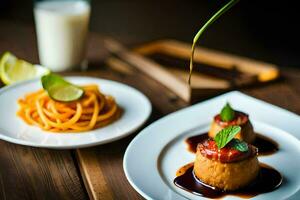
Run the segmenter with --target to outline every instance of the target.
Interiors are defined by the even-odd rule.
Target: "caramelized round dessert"
[[[218,149],[216,142],[214,140],[208,139],[201,143],[199,143],[197,147],[196,158],[194,165],[194,173],[197,178],[204,183],[212,187],[222,190],[227,191],[231,191],[239,189],[244,187],[248,185],[255,180],[258,175],[260,170],[259,163],[257,157],[257,148],[249,144],[247,151],[242,152],[233,148],[232,144],[233,140],[229,143],[224,148]]]
[[[244,141],[248,143],[253,143],[255,139],[255,135],[252,124],[251,123],[247,114],[243,113],[244,112],[235,111],[235,114],[233,119],[229,121],[223,121],[221,117],[221,114],[216,115],[214,118],[209,131],[208,134],[210,138],[214,138],[218,132],[227,127],[230,126],[236,125],[241,126],[241,131],[234,137],[236,138]]]

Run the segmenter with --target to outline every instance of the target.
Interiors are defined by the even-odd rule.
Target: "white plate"
[[[132,186],[144,197],[148,199],[204,199],[206,198],[194,195],[175,186],[173,182],[177,170],[183,165],[194,161],[195,155],[187,151],[184,141],[188,136],[194,135],[208,130],[210,121],[220,110],[227,100],[235,108],[248,113],[256,131],[273,139],[279,143],[279,151],[272,155],[259,157],[259,161],[263,162],[272,166],[282,173],[284,180],[281,186],[275,191],[258,195],[252,199],[300,199],[300,172],[299,168],[300,164],[300,117],[293,113],[243,94],[239,92],[231,92],[203,102],[171,114],[157,121],[146,128],[134,138],[128,147],[125,153],[123,166],[127,178]],[[232,196],[226,196],[225,199],[239,199],[238,197]]]
[[[0,139],[19,144],[38,147],[43,147],[61,149],[75,148],[92,146],[107,143],[124,137],[133,132],[146,122],[151,112],[151,105],[148,99],[142,93],[131,87],[120,83],[108,80],[86,77],[68,77],[67,79],[73,83],[81,85],[92,84],[97,84],[105,94],[108,94],[114,96],[118,104],[124,111],[120,119],[105,127],[81,133],[65,133],[59,134],[43,131],[40,128],[28,125],[15,115],[18,109],[17,100],[22,97],[27,93],[36,91],[42,87],[39,79],[20,83],[4,88],[0,90]]]

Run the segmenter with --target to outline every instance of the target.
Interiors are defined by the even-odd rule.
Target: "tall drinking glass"
[[[70,70],[76,68],[82,67],[85,59],[86,41],[91,8],[89,0],[36,0],[34,4],[34,13],[37,37],[38,41],[38,47],[39,57],[41,65],[48,67],[51,70],[55,72]]]

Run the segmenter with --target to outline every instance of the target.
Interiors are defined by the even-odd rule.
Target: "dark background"
[[[235,7],[216,22],[201,38],[200,45],[265,61],[277,64],[282,67],[286,66],[299,67],[300,63],[299,37],[300,33],[298,26],[300,26],[297,8],[297,1],[279,1],[253,0],[241,0]],[[90,25],[90,31],[112,36],[129,46],[137,45],[157,39],[170,38],[191,42],[194,35],[204,22],[227,1],[219,0],[163,0],[159,1],[143,0],[92,0],[92,13]],[[26,24],[34,26],[33,13],[33,2],[30,0],[0,0],[0,31],[6,27],[1,26],[1,21],[4,22]]]

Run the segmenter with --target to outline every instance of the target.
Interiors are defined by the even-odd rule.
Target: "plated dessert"
[[[226,103],[219,113],[213,117],[208,133],[202,133],[198,135],[190,137],[185,140],[188,145],[188,149],[192,152],[196,153],[198,144],[209,138],[214,138],[217,134],[219,132],[225,128],[232,126],[236,126],[237,125],[241,127],[241,129],[235,136],[235,138],[244,141],[253,145],[258,148],[258,155],[269,155],[277,151],[278,151],[278,144],[274,141],[261,135],[262,134],[255,133],[251,122],[248,114],[241,111],[238,111],[232,108],[229,103]]]
[[[215,141],[210,139],[209,139],[198,145],[194,167],[194,172],[196,177],[201,180],[208,185],[218,188],[225,191],[231,190],[236,190],[246,186],[254,180],[257,176],[259,172],[259,166],[257,156],[257,149],[253,146],[245,143],[241,143],[238,145],[245,145],[243,150],[238,150],[234,145],[238,140],[233,140],[227,145],[223,148],[219,149]]]
[[[227,103],[223,108],[220,113],[216,115],[213,119],[208,135],[209,137],[214,138],[218,132],[227,127],[230,126],[236,125],[241,126],[241,131],[234,137],[236,138],[244,141],[250,143],[254,142],[256,135],[254,132],[253,127],[251,123],[247,114],[242,112],[233,110],[229,104]]]
[[[127,149],[124,158],[124,170],[127,178],[131,185],[146,199],[163,199],[167,197],[171,199],[204,199],[208,198],[229,199],[251,198],[264,200],[269,199],[299,199],[299,186],[300,174],[297,167],[300,163],[299,152],[300,152],[299,129],[300,117],[294,114],[239,92],[230,92],[173,113],[155,122],[140,132],[130,144]],[[211,138],[207,135],[214,117],[223,110],[215,105],[222,106],[226,101],[230,102],[234,109],[238,108],[249,116],[249,120],[253,126],[256,137],[255,141],[251,144],[236,138],[237,134],[242,130],[242,126],[234,131],[226,130],[227,134],[222,133],[221,139]],[[278,151],[262,157],[255,142],[262,134],[268,142],[271,138],[280,144]],[[197,143],[194,153],[186,149],[186,138],[204,136],[198,133],[204,132],[205,136]],[[271,124],[275,120],[281,122],[283,118],[290,123]],[[223,145],[219,145],[220,141],[228,142]],[[227,127],[221,130],[230,129]],[[154,143],[153,138],[157,138]]]
[[[195,194],[211,198],[216,198],[221,197],[227,194],[235,194],[235,195],[251,197],[261,193],[269,192],[279,187],[282,181],[282,175],[274,169],[259,162],[257,158],[258,154],[258,149],[254,146],[236,138],[241,133],[242,129],[240,126],[228,126],[217,133],[215,137],[203,140],[197,146],[196,157],[194,163],[185,166],[178,170],[177,176],[174,180],[175,185],[179,187]]]

